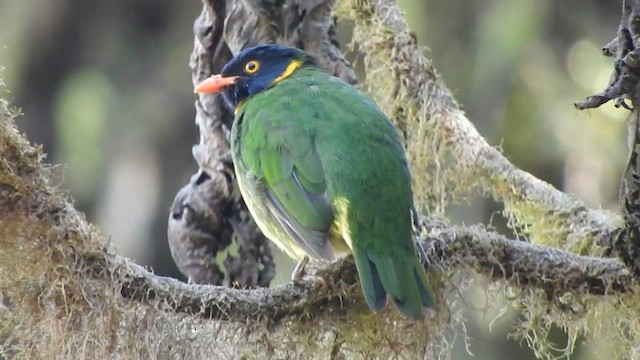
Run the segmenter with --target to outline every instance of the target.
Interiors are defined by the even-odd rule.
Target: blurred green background
[[[190,147],[198,141],[194,117],[192,86],[188,60],[193,45],[192,24],[201,9],[200,1],[133,0],[0,0],[0,76],[7,85],[0,95],[24,110],[17,124],[34,143],[42,144],[50,162],[64,164],[65,176],[61,188],[70,193],[79,209],[107,232],[120,252],[160,274],[182,278],[170,258],[166,237],[167,211],[175,194],[196,170]],[[616,34],[621,2],[586,0],[473,0],[400,0],[410,24],[447,83],[481,133],[518,166],[580,198],[593,207],[616,208],[619,179],[627,159],[625,112],[610,105],[583,113],[573,109],[572,102],[605,88],[612,68],[612,60],[601,56],[601,47]],[[467,311],[467,327],[472,338],[469,349],[477,359],[530,359],[534,355],[520,343],[505,339],[517,314],[513,310],[489,327],[498,310]],[[450,207],[450,216],[457,222],[470,224],[480,222],[504,229],[498,205],[486,200]],[[608,357],[607,344],[592,341],[580,345],[572,359],[598,359]],[[280,282],[287,278],[292,263],[278,254]],[[482,293],[469,293],[476,307],[483,307],[487,301]],[[469,359],[462,342],[458,342],[453,359]],[[562,349],[565,339],[561,330],[550,334]],[[348,38],[349,25],[342,27],[341,38]]]

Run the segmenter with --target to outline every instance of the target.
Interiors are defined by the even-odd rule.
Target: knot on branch
[[[230,177],[218,172],[213,177],[201,169],[178,193],[171,208],[168,224],[168,238],[173,259],[181,272],[187,276],[192,283],[222,285],[226,275],[229,285],[244,287],[268,286],[275,275],[275,266],[267,239],[259,233],[255,227],[243,226],[243,220],[237,217],[241,214],[240,209],[235,209],[239,204],[232,201],[231,195],[233,184]],[[234,238],[237,246],[237,255],[228,254],[224,260],[225,274],[215,259],[220,255],[224,255]]]

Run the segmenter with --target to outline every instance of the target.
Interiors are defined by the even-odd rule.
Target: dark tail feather
[[[408,318],[415,320],[419,320],[423,315],[427,309],[435,309],[435,300],[430,286],[426,278],[425,270],[416,258],[416,264],[410,270],[408,275],[405,279],[405,291],[402,298],[391,295],[393,302],[398,311]]]
[[[424,270],[421,264],[419,266],[414,268],[414,278],[418,287],[422,302],[423,306],[432,309],[436,309],[436,304],[431,287],[428,281]]]
[[[398,311],[408,318],[416,320],[421,318],[427,308],[435,309],[435,300],[423,268],[416,255],[412,254],[412,258],[397,258],[389,256],[376,256],[354,252],[354,256],[366,302],[372,311],[378,311],[385,307],[388,293]]]
[[[386,306],[387,300],[386,292],[380,279],[377,267],[369,258],[369,257],[363,254],[357,254],[354,250],[354,257],[356,264],[363,293],[368,306],[373,311],[378,311],[382,309]]]

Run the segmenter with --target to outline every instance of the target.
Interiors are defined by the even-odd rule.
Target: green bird
[[[388,296],[404,316],[417,320],[429,309],[435,309],[435,301],[424,270],[416,253],[412,235],[412,217],[413,201],[410,174],[401,141],[394,127],[375,103],[357,89],[338,78],[324,73],[310,55],[298,49],[272,45],[262,45],[242,51],[223,67],[222,72],[203,81],[194,90],[199,93],[221,92],[226,104],[236,111],[230,138],[232,157],[240,190],[250,212],[263,233],[293,259],[302,260],[307,256],[330,261],[337,255],[353,253],[365,299],[370,309],[376,311],[385,308]]]

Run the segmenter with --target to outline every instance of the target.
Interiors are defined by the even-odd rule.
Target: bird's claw
[[[297,264],[293,271],[291,275],[291,280],[294,282],[313,282],[320,283],[321,287],[328,288],[328,284],[327,280],[323,277],[318,275],[312,274],[305,274],[305,268],[309,261],[310,260],[308,256],[304,256]]]
[[[305,275],[305,268],[309,261],[309,257],[308,256],[304,256],[297,264],[294,269],[291,275],[291,280],[295,282],[298,281],[302,281]]]

